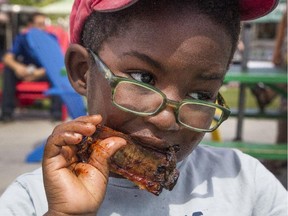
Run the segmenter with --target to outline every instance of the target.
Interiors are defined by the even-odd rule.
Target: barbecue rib
[[[161,193],[163,188],[168,190],[172,190],[176,183],[179,175],[179,173],[176,167],[176,156],[174,147],[170,147],[164,152],[157,150],[143,147],[130,137],[127,135],[104,126],[97,126],[96,132],[90,137],[85,137],[79,147],[77,155],[82,162],[87,162],[95,146],[103,139],[114,136],[123,138],[127,141],[127,145],[119,150],[110,158],[109,165],[109,170],[126,178],[135,183],[140,189],[144,189],[156,195]]]

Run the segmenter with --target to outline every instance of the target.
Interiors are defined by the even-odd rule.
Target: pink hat
[[[128,7],[139,0],[75,0],[70,17],[70,39],[71,43],[79,43],[83,25],[86,19],[93,11],[108,12],[120,10],[124,8]],[[255,19],[265,15],[272,11],[278,4],[278,0],[239,0],[240,8],[240,17],[242,21],[248,20]]]

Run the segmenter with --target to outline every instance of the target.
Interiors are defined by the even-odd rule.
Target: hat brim
[[[105,12],[109,12],[118,11],[124,9],[137,2],[139,0],[117,0],[119,1],[111,0],[103,0],[101,1],[95,1],[95,5],[92,4],[92,8],[97,11]]]
[[[272,11],[277,5],[279,1],[280,0],[241,0],[239,1],[240,13],[240,19],[243,21],[256,19],[261,17],[264,16]],[[131,5],[138,1],[139,0],[117,0],[119,1],[111,0],[102,0],[94,6],[94,10],[98,11],[107,12],[118,11],[130,6]]]
[[[240,19],[243,21],[251,20],[259,18],[266,15],[272,11],[278,4],[279,0],[241,0],[239,1],[240,13]]]

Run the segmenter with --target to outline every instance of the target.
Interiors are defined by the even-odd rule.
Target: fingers
[[[61,150],[64,146],[71,146],[80,143],[82,139],[82,135],[78,133],[70,132],[66,132],[62,133],[58,133],[50,135],[47,142],[45,150],[44,155],[46,158],[50,158],[55,156],[58,155]]]
[[[44,153],[43,163],[43,167],[49,167],[49,170],[57,170],[66,167],[66,168],[78,161],[78,157],[76,155],[77,149],[76,145],[80,143],[84,136],[89,136],[93,134],[96,129],[96,125],[100,123],[102,119],[98,114],[94,116],[83,116],[76,119],[70,122],[65,123],[60,125],[55,128],[52,134],[48,138]],[[107,160],[121,147],[127,143],[124,139],[117,137],[112,137],[103,140],[98,143],[93,150],[88,163],[92,165],[101,172],[104,177],[108,178],[109,171],[108,166]]]
[[[54,129],[53,133],[60,133],[66,131],[76,132],[86,136],[92,135],[95,131],[95,126],[101,123],[102,119],[103,118],[99,115],[93,115],[91,116],[82,116],[72,121],[68,122],[66,122],[58,126]]]
[[[48,138],[44,153],[44,160],[52,158],[58,156],[62,156],[61,165],[65,165],[63,163],[73,162],[73,154],[75,154],[75,148],[71,147],[80,143],[84,135],[85,136],[89,136],[94,133],[96,129],[96,125],[100,123],[102,120],[101,116],[97,115],[92,116],[83,116],[76,119],[72,121],[61,124],[56,127],[53,132]]]

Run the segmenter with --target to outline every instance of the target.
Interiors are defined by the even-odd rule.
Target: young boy
[[[256,1],[252,0],[126,0],[113,1],[107,0],[76,0],[71,15],[71,44],[66,55],[66,65],[71,83],[78,92],[87,97],[89,114],[57,126],[49,138],[45,150],[42,169],[19,177],[7,190],[0,199],[0,215],[162,215],[192,216],[201,215],[258,215],[286,215],[286,191],[274,176],[270,173],[255,159],[235,150],[198,146],[205,133],[213,130],[230,114],[219,92],[220,88],[237,44],[240,28],[240,20],[252,19],[266,14],[276,6],[277,1],[269,0]],[[76,156],[77,145],[81,142],[82,138],[93,134],[97,124],[105,125],[139,139],[143,143],[159,150],[178,145],[177,157],[180,174],[178,182],[172,191],[165,190],[158,196],[137,188],[132,182],[109,173],[108,162],[111,155],[127,143],[124,139],[117,137],[106,138],[98,144],[98,150],[93,152],[89,163],[81,163]],[[222,114],[219,119],[215,112],[216,107]]]

